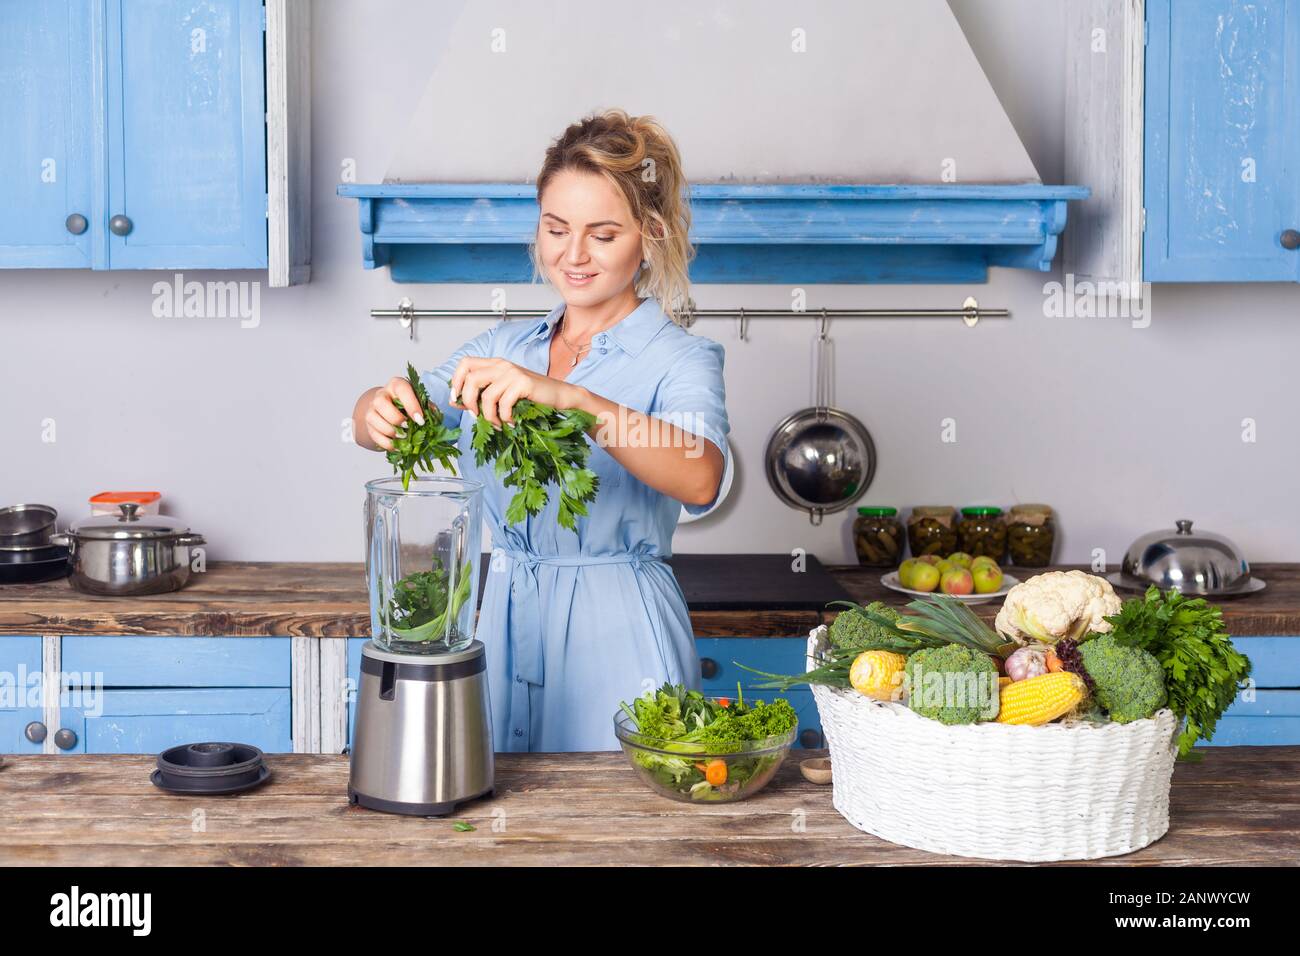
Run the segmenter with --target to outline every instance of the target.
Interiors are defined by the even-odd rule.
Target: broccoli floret
[[[908,657],[904,676],[909,707],[917,713],[945,724],[968,724],[997,717],[999,702],[998,670],[989,656],[958,644],[950,644],[937,648],[921,649]]]
[[[1113,633],[1095,637],[1080,644],[1079,650],[1085,669],[1095,685],[1094,691],[1097,701],[1109,714],[1112,721],[1122,723],[1147,718],[1165,705],[1167,698],[1162,665],[1152,654],[1140,648],[1118,644]]]
[[[840,648],[858,648],[866,650],[887,642],[888,635],[877,625],[855,610],[846,608],[838,614],[829,627],[828,636],[833,645]],[[879,601],[865,605],[865,610],[896,621],[900,618],[899,612]]]

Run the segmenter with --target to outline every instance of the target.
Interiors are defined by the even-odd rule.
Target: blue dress
[[[470,442],[473,416],[449,405],[448,380],[462,356],[500,357],[545,376],[548,370],[551,334],[564,309],[561,303],[544,318],[503,320],[467,343],[422,380],[450,424],[461,424],[459,473],[484,485],[484,511],[492,531],[493,551],[475,636],[486,646],[495,750],[500,751],[594,751],[618,749],[612,723],[619,704],[667,681],[699,689],[699,662],[685,600],[667,559],[682,504],[642,483],[592,440],[589,467],[599,475],[598,496],[572,532],[556,521],[558,496],[552,487],[544,511],[518,525],[506,525],[504,515],[513,492],[496,480],[490,461],[476,468]],[[676,326],[651,297],[618,323],[593,337],[591,349],[566,379],[607,399],[674,424],[711,443],[728,456],[722,346]],[[712,505],[686,506],[690,513],[702,513]]]

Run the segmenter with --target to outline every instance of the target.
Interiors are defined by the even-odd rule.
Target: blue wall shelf
[[[692,240],[699,250],[691,266],[691,281],[702,283],[960,283],[985,282],[989,265],[1049,271],[1066,221],[1068,201],[1088,198],[1087,187],[1027,185],[926,185],[700,184],[692,187]],[[349,184],[338,187],[339,196],[358,200],[364,267],[389,267],[394,282],[529,283],[533,277],[527,246],[535,234],[538,213],[534,185],[499,183],[428,183],[420,184]]]

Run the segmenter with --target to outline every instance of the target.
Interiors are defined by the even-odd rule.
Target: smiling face
[[[640,231],[624,198],[612,184],[600,175],[572,170],[562,170],[551,179],[540,199],[540,216],[537,238],[537,254],[549,280],[561,293],[567,304],[586,307],[595,306],[626,293],[631,286],[642,258],[642,243]]]

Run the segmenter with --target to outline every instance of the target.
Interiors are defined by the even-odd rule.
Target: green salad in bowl
[[[653,790],[669,798],[690,802],[725,802],[744,799],[761,790],[772,779],[796,737],[798,718],[791,704],[784,699],[746,704],[739,688],[736,700],[706,697],[697,691],[666,683],[655,693],[636,698],[630,706],[624,701],[614,719],[616,736],[635,769]]]

